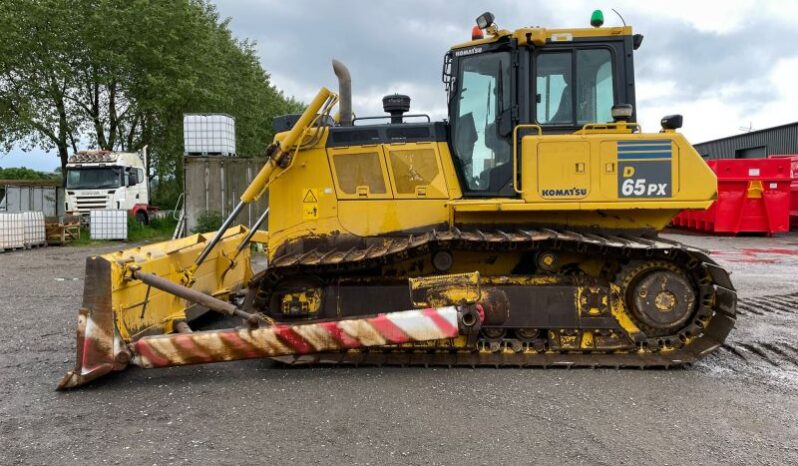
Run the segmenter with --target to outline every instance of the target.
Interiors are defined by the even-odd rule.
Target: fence
[[[218,213],[224,218],[231,212],[239,201],[240,196],[261,168],[266,160],[259,158],[185,156],[184,161],[184,183],[186,228],[190,234],[197,226],[199,217],[205,212]],[[268,205],[268,201],[265,196],[259,202],[248,204],[238,218],[237,223],[249,226],[254,222]]]
[[[64,191],[59,182],[37,181],[16,181],[0,180],[0,212],[6,212],[13,213],[17,212],[36,211],[43,212],[45,217],[58,217],[64,214]]]

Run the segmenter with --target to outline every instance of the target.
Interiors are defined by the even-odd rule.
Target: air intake
[[[391,115],[391,124],[399,124],[403,122],[403,114],[407,112],[410,108],[410,97],[406,95],[396,94],[383,97],[383,110]]]

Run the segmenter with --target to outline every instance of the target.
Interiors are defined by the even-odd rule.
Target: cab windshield
[[[457,85],[453,103],[455,111],[452,119],[453,145],[459,167],[465,183],[464,191],[470,192],[499,193],[512,188],[511,180],[512,176],[511,145],[507,134],[502,135],[502,118],[508,119],[511,106],[510,52],[493,52],[466,57],[461,59],[456,81]]]
[[[67,170],[66,183],[66,189],[102,189],[117,188],[121,186],[122,173],[120,167],[98,167],[94,168],[70,168]]]
[[[536,108],[537,122],[542,125],[579,126],[589,123],[603,123],[612,121],[611,110],[614,103],[614,88],[612,72],[612,57],[609,49],[581,49],[583,50],[548,52],[540,53],[536,59]]]

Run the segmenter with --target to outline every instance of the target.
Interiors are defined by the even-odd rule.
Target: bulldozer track
[[[749,343],[739,343],[739,346],[743,348],[753,354],[757,356],[771,365],[775,367],[779,367],[779,364],[773,360],[765,349],[761,347],[757,344]]]
[[[757,342],[747,343],[738,342],[734,343],[726,343],[721,347],[730,354],[748,364],[755,364],[759,361],[763,361],[770,366],[785,369],[791,367],[798,368],[798,350],[783,342],[776,343],[772,342]]]
[[[754,297],[739,302],[738,307],[738,314],[743,315],[753,314],[756,315],[779,314],[795,314],[798,310],[798,293],[792,293],[783,295]]]
[[[763,342],[761,345],[763,348],[779,356],[784,360],[789,362],[798,367],[798,358],[794,355],[789,354],[788,352],[772,343],[767,342]]]
[[[770,366],[782,368],[798,368],[798,346],[782,340],[761,342],[727,342],[722,345],[722,349],[734,357],[748,364],[755,364],[761,361],[766,363]],[[789,294],[754,297],[739,301],[737,310],[739,315],[751,317],[778,315],[789,317],[793,316],[798,308],[798,293],[789,293]]]
[[[252,281],[276,279],[286,274],[340,275],[390,264],[423,255],[440,248],[475,251],[558,251],[577,252],[589,257],[611,258],[620,263],[638,260],[669,261],[681,267],[693,282],[698,292],[696,310],[684,326],[671,335],[640,338],[633,349],[617,350],[554,350],[545,343],[509,338],[494,340],[481,338],[473,348],[458,348],[451,342],[440,341],[437,346],[387,347],[374,349],[277,358],[280,362],[291,364],[339,364],[354,365],[540,367],[672,367],[691,364],[721,346],[734,325],[736,314],[736,293],[726,270],[720,267],[701,250],[663,238],[550,229],[482,230],[463,231],[456,228],[448,231],[436,231],[396,238],[380,238],[351,248],[315,249],[280,256],[274,259],[267,270],[255,277]]]

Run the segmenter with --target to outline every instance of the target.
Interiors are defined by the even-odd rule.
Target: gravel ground
[[[0,465],[21,464],[326,464],[579,463],[602,464],[757,464],[798,464],[798,236],[722,238],[670,234],[674,238],[711,250],[731,270],[741,298],[741,314],[727,346],[688,370],[591,370],[367,368],[287,368],[262,360],[145,371],[133,368],[80,390],[63,393],[54,392],[55,383],[74,362],[74,328],[82,294],[84,257],[115,248],[54,248],[0,254],[0,412]]]

